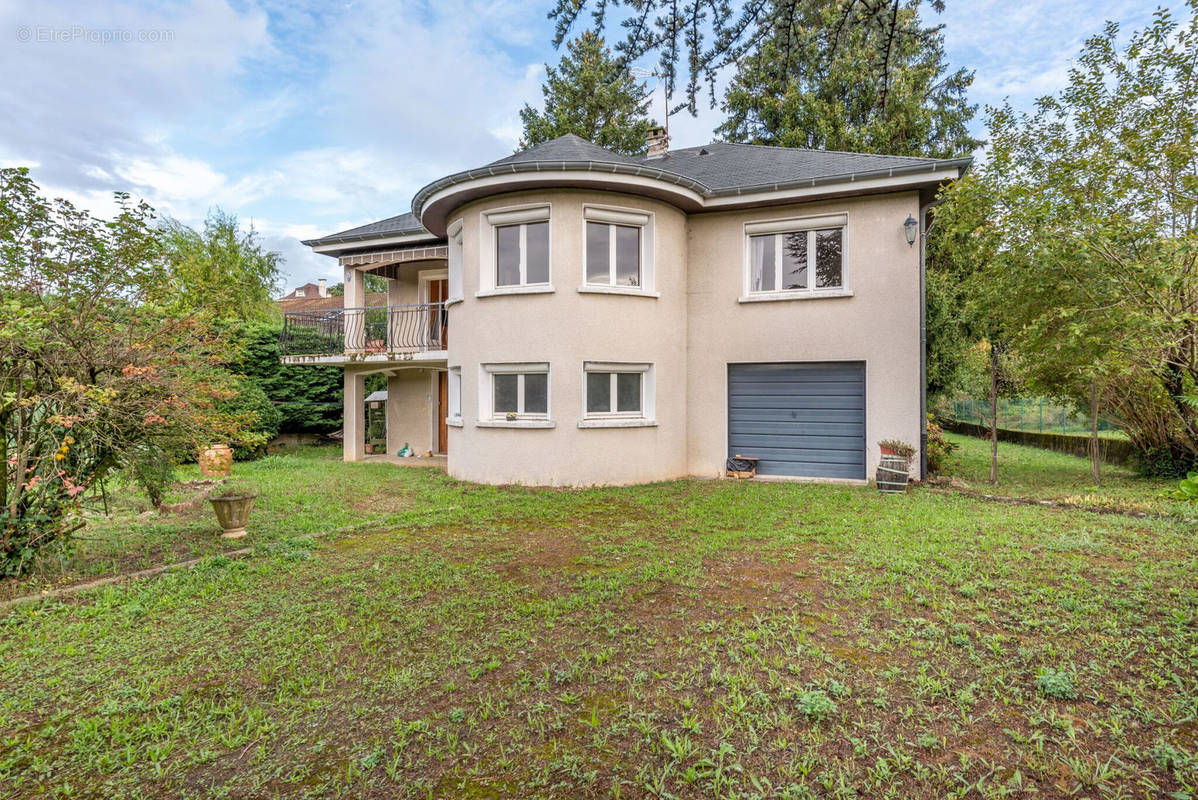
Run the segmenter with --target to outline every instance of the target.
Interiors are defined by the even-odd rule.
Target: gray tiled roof
[[[606,149],[574,134],[567,134],[490,163],[483,169],[510,164],[538,162],[583,162],[635,164],[642,159],[627,157]]]
[[[670,151],[660,158],[639,157],[636,161],[691,178],[701,183],[713,194],[718,195],[745,190],[760,186],[800,183],[810,181],[822,182],[835,177],[892,169],[901,171],[944,164],[945,160],[926,158],[842,152],[715,142],[706,145]]]
[[[302,242],[308,246],[313,246],[326,244],[347,243],[359,240],[388,236],[408,234],[427,233],[419,221],[413,213],[409,212],[347,230]]]
[[[446,176],[420,189],[413,201],[413,208],[419,210],[427,199],[439,190],[482,177],[502,174],[583,169],[643,176],[685,187],[704,197],[733,195],[745,192],[839,182],[843,180],[916,173],[954,167],[965,169],[972,159],[939,159],[762,146],[718,142],[670,151],[659,157],[630,157],[617,154],[570,133],[474,169]],[[388,235],[426,232],[414,213],[408,213],[303,243],[313,245],[345,243]]]

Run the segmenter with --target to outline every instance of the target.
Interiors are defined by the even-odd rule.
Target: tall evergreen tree
[[[635,79],[625,64],[615,58],[601,37],[590,31],[567,44],[567,53],[556,68],[546,65],[547,77],[542,87],[545,109],[541,112],[526,104],[520,113],[524,128],[521,149],[572,133],[615,152],[627,155],[638,155],[646,152],[646,134],[656,124],[647,117],[649,101],[649,87]]]
[[[919,0],[908,0],[888,6],[887,14],[853,0],[771,0],[774,16],[756,45],[739,63],[738,71],[726,92],[723,107],[728,117],[717,132],[729,140],[760,144],[860,152],[946,157],[968,153],[980,144],[967,130],[976,107],[969,104],[965,95],[974,73],[962,68],[950,73],[945,63],[941,26],[925,26],[919,17]]]

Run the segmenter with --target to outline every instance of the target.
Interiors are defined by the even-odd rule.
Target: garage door
[[[758,474],[794,476],[865,479],[865,366],[863,362],[816,362],[808,363],[729,364],[729,454],[760,457]]]

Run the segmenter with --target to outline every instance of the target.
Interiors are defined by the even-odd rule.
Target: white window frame
[[[847,213],[754,222],[744,224],[743,288],[739,302],[754,302],[774,300],[809,299],[852,296],[848,253],[849,249],[849,219]],[[781,237],[786,234],[807,232],[808,273],[808,287],[800,289],[753,290],[753,263],[752,242],[753,236],[776,235],[775,244],[775,288],[781,284],[782,259],[776,255],[781,253]],[[816,251],[815,244],[816,230],[841,229],[841,286],[816,288]]]
[[[462,366],[450,366],[447,371],[448,375],[447,382],[448,403],[446,424],[455,427],[463,427],[462,404]]]
[[[464,297],[463,280],[463,232],[464,222],[461,218],[450,223],[447,230],[448,246],[448,292],[449,296],[446,301],[446,305],[462,301]]]
[[[507,362],[480,364],[479,399],[479,413],[477,427],[552,428],[555,424],[552,419],[552,376],[549,362]],[[498,416],[494,409],[494,376],[502,374],[514,374],[519,376],[517,387],[518,397],[517,408],[522,410],[524,403],[524,383],[523,376],[527,374],[545,374],[547,387],[546,412],[529,414],[518,410],[515,419],[507,420],[506,413]]]
[[[578,424],[579,428],[649,427],[657,425],[655,410],[656,400],[655,365],[647,362],[615,362],[585,361],[581,376],[581,419]],[[587,385],[590,373],[611,373],[611,403],[614,410],[617,394],[617,375],[623,373],[641,374],[641,408],[639,412],[622,412],[611,410],[604,412],[592,412],[588,410]]]
[[[637,209],[617,207],[586,205],[583,209],[582,234],[582,283],[578,291],[611,294],[624,294],[657,297],[654,288],[654,214]],[[609,233],[608,282],[593,283],[588,279],[587,250],[587,224],[592,223],[640,228],[640,286],[619,285],[615,283],[615,236]]]
[[[515,206],[480,212],[480,227],[479,290],[475,297],[483,297],[495,295],[544,293],[553,291],[553,236],[550,204]],[[498,228],[521,225],[520,270],[521,284],[501,286],[497,284],[497,266]],[[527,283],[526,266],[527,249],[526,241],[527,223],[548,222],[549,275],[546,283]]]

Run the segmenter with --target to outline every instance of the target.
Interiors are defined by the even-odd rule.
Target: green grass
[[[253,541],[260,544],[298,535],[329,531],[350,526],[373,527],[390,525],[412,506],[409,494],[394,480],[396,468],[385,463],[367,462],[348,470],[340,463],[340,447],[301,447],[290,453],[234,465],[233,480],[258,492],[253,511]],[[147,499],[129,487],[119,488],[109,500],[109,514],[89,511],[87,527],[71,550],[42,562],[36,572],[24,580],[0,582],[0,599],[71,583],[219,553],[243,545],[222,539],[210,504],[205,500],[185,512],[161,514],[151,509]],[[173,490],[165,501],[175,505],[196,497],[200,489],[184,487]],[[195,481],[201,478],[195,464],[179,470],[181,481]]]
[[[948,474],[967,482],[971,489],[990,494],[1061,501],[1081,505],[1168,514],[1185,517],[1198,517],[1198,509],[1191,503],[1175,500],[1171,494],[1177,487],[1177,481],[1142,478],[1129,468],[1102,464],[1102,483],[1095,486],[1087,459],[1022,445],[999,441],[998,485],[989,484],[991,442],[975,437],[946,433],[947,439],[959,448],[952,456]]]
[[[1177,522],[1003,505],[927,491],[885,497],[865,487],[684,480],[633,488],[574,491],[487,487],[455,482],[439,472],[337,462],[323,450],[237,468],[241,478],[271,489],[250,532],[258,551],[245,561],[210,557],[201,568],[90,592],[68,600],[15,607],[0,617],[0,797],[720,797],[724,798],[983,797],[1189,797],[1198,790],[1198,546],[1192,529]],[[392,529],[312,541],[304,532],[376,515]],[[353,508],[356,487],[375,499],[396,498],[396,508]]]

